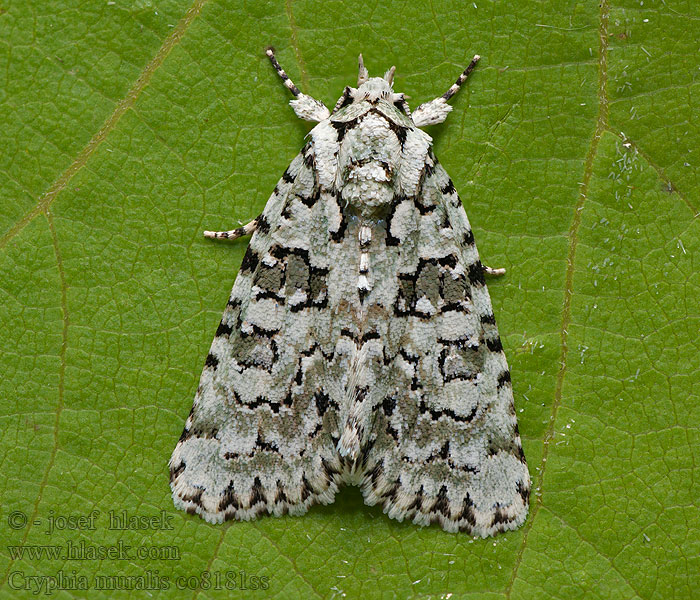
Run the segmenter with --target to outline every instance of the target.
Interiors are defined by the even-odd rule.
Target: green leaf
[[[0,427],[1,500],[0,597],[29,597],[43,585],[89,586],[89,591],[54,590],[54,598],[183,597],[214,598],[257,593],[260,597],[689,598],[700,585],[700,337],[700,128],[700,8],[689,0],[522,1],[340,3],[315,0],[276,2],[150,0],[89,2],[0,0],[0,302]],[[534,486],[530,517],[522,529],[486,541],[390,520],[379,509],[365,507],[356,488],[343,489],[334,505],[314,508],[305,516],[214,526],[172,508],[166,464],[191,405],[200,370],[247,244],[216,244],[201,238],[202,229],[228,228],[257,215],[309,129],[286,105],[289,99],[262,52],[269,43],[298,86],[330,106],[355,76],[359,51],[373,75],[397,64],[396,88],[412,96],[412,106],[443,93],[476,51],[484,57],[445,124],[431,129],[437,154],[460,190],[485,263],[508,267],[508,276],[488,282],[513,378],[519,422]],[[109,512],[161,519],[126,530],[110,528]],[[23,555],[12,546],[56,546],[60,555]],[[119,548],[127,554],[74,560],[99,546]]]

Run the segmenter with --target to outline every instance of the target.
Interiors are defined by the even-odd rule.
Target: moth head
[[[334,113],[349,104],[365,100],[375,104],[380,99],[392,104],[400,111],[409,114],[408,106],[405,100],[405,95],[401,93],[395,93],[393,90],[393,84],[396,67],[392,66],[382,77],[370,77],[367,69],[364,64],[362,54],[360,54],[358,61],[359,67],[357,88],[347,86],[332,112]]]
[[[392,88],[396,67],[392,66],[384,75],[383,78],[370,78],[368,71],[364,64],[362,54],[360,54],[358,60],[359,69],[358,74],[358,90],[371,93],[383,93],[387,94],[393,92]]]

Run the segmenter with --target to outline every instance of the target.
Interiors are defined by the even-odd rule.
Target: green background
[[[89,591],[91,597],[447,598],[690,598],[700,587],[700,335],[700,4],[691,0],[409,2],[153,0],[0,0],[0,495],[0,598],[32,595],[12,589],[40,575],[95,576],[169,577],[169,591]],[[262,52],[269,43],[299,88],[332,106],[346,84],[355,84],[357,53],[362,52],[372,75],[397,65],[395,89],[411,95],[413,107],[444,92],[475,52],[483,58],[445,124],[431,128],[436,150],[466,204],[484,262],[509,273],[488,283],[512,373],[519,424],[534,484],[530,516],[522,529],[486,541],[391,521],[378,509],[365,507],[356,488],[343,489],[332,506],[313,508],[306,516],[213,526],[173,509],[166,464],[187,416],[206,354],[247,243],[219,244],[203,239],[201,230],[228,228],[257,215],[309,129],[286,105],[290,98]],[[65,545],[69,542],[153,548],[176,545],[180,560],[134,558],[72,561],[61,558],[13,557],[7,545]],[[206,572],[269,577],[268,591],[176,590],[176,579]],[[166,515],[173,529],[109,530],[107,513],[124,509],[131,515]],[[51,517],[85,515],[100,510],[95,529],[46,531]],[[10,528],[13,510],[26,514],[27,525]],[[87,593],[63,591],[55,599]]]

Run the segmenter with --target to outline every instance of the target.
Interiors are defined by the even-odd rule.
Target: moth
[[[455,187],[433,152],[431,137],[419,128],[443,122],[452,108],[449,103],[477,64],[477,55],[448,91],[411,112],[405,95],[393,91],[394,66],[381,77],[369,77],[360,54],[358,87],[346,87],[331,112],[319,101],[299,91],[268,48],[267,55],[294,99],[289,102],[300,118],[318,123],[275,187],[261,215],[241,228],[203,234],[218,240],[253,234],[203,369],[193,406],[169,463],[174,505],[215,524],[230,519],[250,520],[262,515],[304,514],[311,505],[332,503],[341,484],[359,485],[367,505],[380,505],[389,517],[484,537],[520,526],[527,516],[530,480],[518,430],[510,376],[483,274],[504,272],[482,266],[466,214]]]

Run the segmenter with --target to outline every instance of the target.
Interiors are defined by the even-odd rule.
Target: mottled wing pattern
[[[520,526],[527,515],[530,481],[517,426],[510,375],[495,322],[481,264],[466,213],[450,179],[431,151],[427,154],[421,189],[417,198],[396,198],[387,220],[386,243],[390,250],[401,249],[394,262],[397,291],[391,307],[384,307],[394,323],[385,339],[385,352],[389,357],[382,379],[389,383],[375,403],[373,434],[365,451],[365,474],[363,490],[367,504],[381,504],[390,517],[422,524],[437,522],[448,531],[465,531],[483,537]]]
[[[314,166],[314,148],[308,144],[283,175],[260,217],[211,347],[191,411],[170,462],[171,485],[176,506],[216,523],[230,518],[250,519],[262,514],[302,514],[311,504],[332,502],[343,466],[337,452],[339,392],[328,381],[328,377],[345,369],[344,356],[335,354],[338,328],[331,327],[334,316],[329,303],[330,293],[343,296],[342,281],[353,281],[338,268],[338,255],[349,250],[331,239],[342,240],[343,219],[334,194],[319,187]]]

